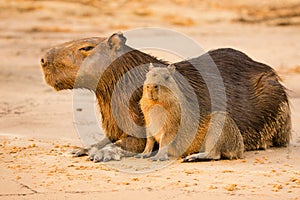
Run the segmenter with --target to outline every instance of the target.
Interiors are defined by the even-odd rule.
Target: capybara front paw
[[[121,160],[124,154],[123,155],[123,150],[119,147],[116,146],[112,144],[113,145],[108,145],[101,149],[96,151],[92,156],[91,159],[92,160],[95,162],[106,162],[112,160]]]
[[[90,149],[88,148],[77,148],[75,149],[70,153],[73,154],[74,157],[79,157],[88,155],[88,153]]]
[[[151,152],[149,153],[141,153],[134,156],[136,158],[149,158],[151,156]]]
[[[95,147],[94,147],[90,148],[90,150],[88,152],[88,156],[87,160],[93,161],[94,159],[95,154],[96,156],[97,151],[99,151],[99,149]]]
[[[162,154],[164,155],[156,155],[150,158],[152,161],[164,161],[169,160],[169,158],[167,154]]]

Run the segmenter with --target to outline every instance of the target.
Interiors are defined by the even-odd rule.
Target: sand
[[[140,1],[9,1],[1,0],[0,5],[0,167],[0,199],[146,199],[300,199],[300,65],[300,3],[292,0],[283,1],[238,1],[195,1],[169,0],[158,3],[150,0]],[[40,57],[47,48],[60,43],[80,38],[96,36],[107,36],[117,31],[125,31],[143,27],[164,27],[184,34],[198,42],[206,50],[227,47],[239,49],[258,61],[268,64],[277,70],[289,91],[292,113],[293,137],[289,148],[274,148],[264,151],[245,152],[245,159],[229,161],[220,161],[193,163],[182,163],[178,159],[167,167],[146,173],[133,170],[138,166],[152,166],[151,161],[126,158],[119,162],[95,163],[86,160],[86,158],[73,158],[70,154],[72,148],[83,145],[77,133],[72,110],[73,91],[56,92],[45,84],[39,64]],[[151,52],[156,56],[167,59],[163,53]]]

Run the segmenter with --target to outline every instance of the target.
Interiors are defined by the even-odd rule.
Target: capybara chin
[[[200,113],[199,119],[203,120],[213,112],[226,112],[235,123],[242,134],[246,150],[264,149],[272,146],[283,147],[289,144],[291,132],[291,123],[289,103],[285,88],[280,82],[280,78],[271,67],[253,60],[243,53],[233,49],[225,48],[210,51],[198,57],[175,63],[176,70],[189,82],[197,97]],[[131,120],[140,127],[144,125],[144,118],[139,105],[142,94],[142,86],[133,93],[128,90],[138,83],[144,83],[148,69],[137,70],[138,72],[127,79],[126,85],[114,91],[119,80],[128,72],[144,64],[152,63],[167,66],[167,63],[126,45],[126,38],[121,34],[117,33],[105,40],[97,39],[93,41],[98,44],[83,56],[77,52],[78,48],[70,48],[71,44],[76,46],[81,41],[75,41],[67,45],[61,45],[58,52],[55,47],[47,52],[44,58],[47,62],[41,62],[47,83],[57,89],[86,88],[95,92],[102,116],[102,126],[107,137],[94,146],[101,152],[101,148],[111,141],[126,150],[133,152],[143,152],[145,145],[145,131],[135,130],[136,126],[130,127],[125,131],[121,126],[126,126],[127,122]],[[226,101],[217,102],[222,106],[212,106],[212,101],[207,83],[203,77],[210,77],[211,83],[218,77],[213,73],[201,74],[197,69],[209,70],[213,64],[217,67],[225,87]],[[117,123],[113,116],[112,101],[113,92],[119,92],[113,106],[118,112],[120,119]],[[80,76],[78,82],[74,87],[75,77],[82,63],[83,72]],[[123,104],[130,95],[129,106],[124,109]],[[78,151],[78,157],[87,151]],[[218,93],[219,86],[212,88]],[[131,118],[127,120],[128,111]],[[110,154],[109,158],[114,158]],[[139,133],[142,137],[137,136]]]
[[[145,150],[140,154],[135,157],[147,158],[151,156],[155,142],[159,142],[159,149],[156,155],[150,158],[153,160],[167,160],[169,156],[182,157],[195,153],[199,153],[186,158],[185,161],[216,159],[224,158],[228,159],[239,158],[243,157],[244,146],[242,136],[233,120],[224,112],[213,112],[204,120],[200,120],[197,110],[198,105],[197,101],[192,102],[187,100],[185,96],[190,94],[182,94],[189,90],[181,91],[177,84],[182,79],[178,78],[176,83],[175,78],[175,67],[170,64],[168,68],[154,67],[150,63],[149,70],[146,76],[146,80],[143,87],[143,95],[140,101],[141,108],[145,118],[147,140]]]

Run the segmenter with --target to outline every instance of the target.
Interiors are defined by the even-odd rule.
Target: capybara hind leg
[[[183,159],[184,162],[191,162],[202,161],[213,160],[217,160],[221,158],[220,155],[211,156],[206,152],[201,152],[199,153],[193,154],[188,156]]]
[[[280,147],[286,147],[290,143],[291,135],[291,119],[290,114],[291,116],[289,105],[287,102],[283,102],[280,106],[276,122],[270,126],[268,126],[268,128],[271,127],[274,129],[276,129],[276,134],[274,135],[272,143],[273,143],[273,146]]]
[[[231,152],[222,152],[222,158],[232,160],[233,159],[238,157]]]
[[[146,144],[146,138],[138,138],[129,136],[127,137],[122,139],[115,142],[115,146],[116,145],[120,147],[124,150],[128,152],[128,154],[134,154],[143,152],[145,148]]]
[[[206,132],[206,135],[201,148],[204,150],[200,153],[194,154],[185,158],[184,161],[190,161],[213,160],[217,160],[221,158],[231,159],[235,158],[242,157],[244,149],[244,145],[242,136],[237,126],[231,117],[225,112],[214,112],[211,114],[211,118],[208,125],[209,126]]]
[[[146,146],[143,152],[140,154],[135,155],[136,158],[147,158],[151,156],[155,141],[153,137],[148,137],[150,138],[147,138]]]
[[[206,132],[205,135],[206,133],[201,149],[204,151],[194,154],[193,154],[185,158],[184,161],[188,162],[189,161],[194,161],[217,160],[221,158],[221,153],[219,149],[220,149],[223,142],[224,133],[223,131],[227,121],[226,122],[227,117],[225,112],[214,112],[210,114],[209,119],[210,119],[206,124],[205,123],[206,129],[201,130]]]

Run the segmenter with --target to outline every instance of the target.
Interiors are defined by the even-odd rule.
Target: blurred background
[[[148,0],[51,0],[47,1],[19,0],[0,0],[0,177],[0,199],[113,199],[110,197],[137,199],[185,199],[199,199],[200,194],[203,199],[299,199],[300,133],[300,0],[166,0],[162,1]],[[73,115],[73,91],[64,91],[56,92],[45,83],[40,65],[40,57],[46,49],[61,43],[82,38],[98,36],[108,36],[117,31],[125,31],[144,27],[161,27],[182,33],[198,42],[205,51],[226,47],[231,47],[242,51],[255,60],[268,64],[277,70],[288,90],[291,102],[293,130],[292,144],[288,148],[272,149],[247,152],[244,160],[196,163],[178,164],[145,176],[134,176],[116,171],[104,164],[89,162],[82,158],[70,158],[69,152],[73,145],[82,146],[75,129]],[[137,160],[119,162],[130,169]],[[161,51],[152,51],[152,55],[165,59]]]

